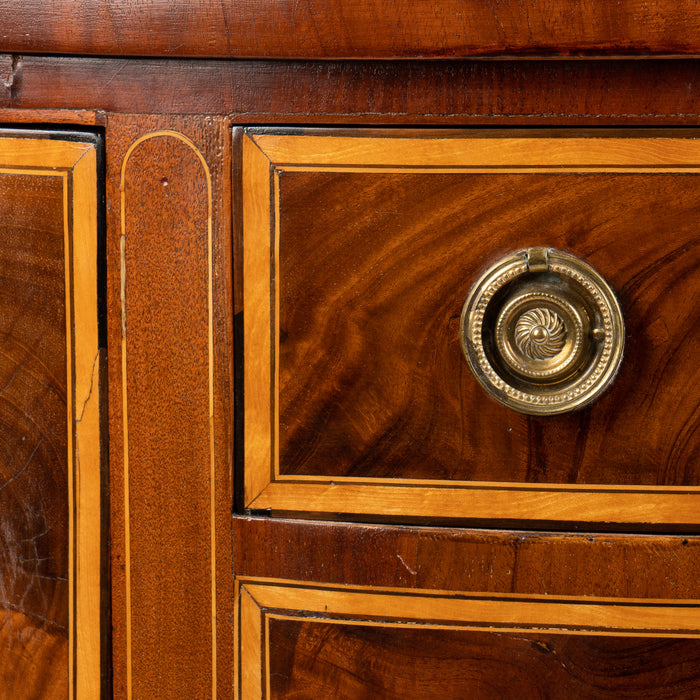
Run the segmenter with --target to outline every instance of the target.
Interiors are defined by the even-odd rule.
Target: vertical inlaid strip
[[[68,572],[75,572],[76,550],[75,520],[76,516],[74,447],[73,440],[74,415],[73,410],[74,380],[73,333],[71,279],[72,275],[70,250],[71,224],[68,172],[61,173],[63,181],[64,256],[65,313],[66,331],[66,370],[67,374],[66,395],[67,464],[68,504]],[[76,696],[75,671],[76,653],[76,610],[75,606],[76,590],[75,576],[68,585],[68,605],[69,609],[68,622],[69,627],[68,634],[68,674],[69,698],[73,700]]]
[[[239,602],[240,607],[241,663],[242,663],[240,689],[241,700],[249,700],[262,697],[263,688],[262,684],[263,672],[262,643],[262,613],[258,604],[255,599],[247,590],[245,586],[241,586]]]
[[[269,484],[271,477],[272,450],[270,430],[272,423],[272,393],[274,389],[272,382],[271,313],[271,248],[273,235],[271,218],[270,161],[251,139],[247,137],[243,139],[243,216],[245,231],[243,244],[244,274],[243,280],[245,305],[244,320],[244,360],[245,372],[244,415],[245,493],[247,502],[257,495]]]
[[[130,535],[129,467],[127,395],[126,379],[127,375],[126,330],[126,241],[124,213],[125,207],[123,186],[121,189],[121,226],[120,249],[120,267],[121,327],[122,331],[121,342],[123,440],[123,474],[124,530],[125,552],[124,562],[125,578],[125,608],[126,612],[125,623],[126,665],[126,690],[128,700],[132,699],[132,687],[131,640],[132,636],[131,623],[131,558]]]
[[[281,218],[280,206],[281,196],[280,170],[274,169],[272,177],[273,193],[274,201],[273,206],[274,252],[273,267],[271,273],[272,283],[274,290],[274,317],[271,324],[271,344],[274,349],[273,366],[274,370],[274,381],[272,395],[273,410],[271,419],[272,423],[272,439],[273,443],[271,471],[271,481],[277,480],[279,473],[279,401],[280,379],[280,334],[279,330],[280,316],[280,296],[281,274],[280,260]]]
[[[73,331],[72,347],[73,381],[69,381],[69,394],[73,391],[74,439],[73,458],[74,462],[75,562],[76,581],[75,594],[75,687],[77,700],[88,700],[99,696],[101,687],[100,657],[101,651],[100,619],[101,595],[100,579],[101,561],[101,507],[99,351],[97,301],[97,151],[93,146],[76,163],[71,173],[72,199],[72,232],[70,250],[70,264],[72,272],[70,313]]]
[[[136,298],[134,290],[129,289],[136,275],[136,271],[128,273],[129,237],[136,235],[135,246],[144,246],[135,255],[146,255],[149,243],[144,238],[150,233],[139,229],[140,233],[127,231],[127,209],[129,205],[127,169],[129,162],[139,147],[156,139],[174,139],[193,153],[203,173],[206,192],[206,302],[205,306],[206,330],[206,421],[209,433],[206,440],[208,455],[208,486],[207,490],[209,529],[208,543],[209,575],[211,651],[211,694],[215,699],[217,691],[216,603],[215,473],[213,308],[212,199],[212,187],[211,174],[205,158],[195,144],[184,135],[176,131],[164,130],[147,133],[131,144],[123,158],[120,177],[121,217],[120,263],[122,324],[122,380],[124,460],[123,475],[125,527],[126,677],[127,697],[134,697],[134,622],[133,561],[135,554],[131,521],[134,507],[131,485],[134,466],[133,458],[134,443],[130,445],[128,371],[135,372],[131,363],[127,361],[129,332],[134,325],[134,317],[128,317],[127,306],[130,298]],[[164,172],[173,165],[175,156],[168,151],[164,157],[146,161],[150,168],[162,167]],[[161,183],[163,188],[168,188],[171,178],[178,188],[189,188],[189,182],[175,183],[177,172],[164,174]],[[192,238],[187,240],[180,239],[174,240],[174,246],[193,246],[193,253],[200,253],[196,248],[196,230],[191,228]],[[163,313],[184,308],[177,306],[177,300],[165,299]],[[178,272],[177,267],[168,268],[169,258],[163,268],[153,272],[168,276]],[[187,206],[189,199],[181,192],[168,192],[168,197],[183,196],[182,206]],[[140,309],[142,317],[136,320],[142,327],[149,312],[143,305]],[[192,343],[198,344],[198,327],[192,327]],[[167,508],[169,494],[163,493],[160,502]],[[166,150],[173,145],[160,140],[159,147]],[[186,286],[191,279],[184,273],[181,283]],[[167,365],[159,369],[172,373],[173,368]],[[170,206],[179,207],[178,201],[170,199]],[[163,300],[156,297],[150,301],[155,304]],[[148,300],[137,298],[138,303],[144,304]],[[179,339],[173,336],[171,342],[176,345]],[[183,253],[174,249],[173,256]],[[152,245],[162,245],[162,241],[158,240]],[[157,403],[159,397],[155,396],[152,401]],[[164,259],[155,257],[156,263]],[[173,543],[163,543],[166,548]],[[141,353],[147,348],[139,347]],[[153,448],[152,443],[145,451]],[[186,290],[196,295],[196,291]]]

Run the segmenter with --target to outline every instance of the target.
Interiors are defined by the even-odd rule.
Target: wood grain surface
[[[104,239],[100,209],[103,189],[99,180],[104,155],[102,139],[94,133],[81,134],[83,152],[77,156],[70,173],[68,221],[70,225],[69,247],[71,253],[66,272],[70,294],[65,303],[69,311],[69,383],[72,389],[72,413],[68,429],[71,460],[69,496],[71,507],[71,537],[74,543],[71,565],[74,618],[70,633],[72,650],[69,659],[77,700],[95,697],[109,688],[110,631],[108,621],[108,541],[107,510],[106,409],[105,403],[107,378],[104,364],[105,348],[100,346],[99,316],[103,313],[103,262],[100,258]],[[62,141],[64,148],[75,147],[74,142]]]
[[[269,644],[272,649],[269,672],[271,698],[360,698],[377,697],[398,699],[440,697],[490,700],[495,697],[546,698],[694,698],[700,691],[700,682],[696,670],[700,657],[700,640],[563,634],[552,635],[531,633],[459,631],[334,624],[298,620],[272,619],[269,625]]]
[[[0,134],[0,215],[4,243],[1,256],[2,276],[0,287],[0,441],[2,557],[0,563],[1,624],[0,687],[11,698],[58,697],[91,698],[100,693],[102,624],[101,595],[103,541],[101,495],[100,385],[97,316],[97,153],[100,141],[90,134],[3,130]]]
[[[221,3],[214,0],[150,0],[137,4],[128,1],[83,3],[79,0],[27,0],[19,14],[12,0],[0,2],[0,24],[5,28],[0,43],[1,52],[155,56],[211,56],[266,58],[385,58],[527,55],[673,55],[698,53],[699,11],[693,0],[622,0],[613,4],[597,0],[548,2],[507,0],[497,3],[451,0],[431,5],[415,0],[402,0],[389,4],[374,0],[308,0],[271,3],[253,0],[236,3]]]
[[[231,599],[229,523],[231,496],[230,431],[225,420],[230,413],[230,342],[227,298],[230,245],[225,234],[231,200],[227,159],[228,129],[223,121],[146,119],[127,117],[110,119],[108,158],[108,196],[114,204],[108,219],[108,283],[110,363],[110,392],[113,560],[114,686],[117,697],[172,697],[186,689],[190,697],[226,697],[231,687],[231,630],[227,612]]]
[[[697,237],[691,227],[695,203],[692,183],[700,158],[693,132],[553,131],[286,131],[251,129],[243,141],[243,200],[243,291],[245,315],[245,434],[246,506],[278,513],[349,513],[391,521],[403,517],[483,519],[565,522],[695,524],[697,478],[688,472],[698,448],[695,392],[677,392],[696,376],[693,304],[677,303],[674,285],[697,289]],[[514,413],[488,400],[468,371],[459,346],[459,318],[464,298],[484,268],[506,253],[533,245],[546,245],[576,254],[597,268],[619,294],[628,326],[627,358],[613,388],[589,409],[556,418],[537,419]]]
[[[286,580],[243,579],[238,584],[241,673],[240,697],[244,700],[261,697],[433,697],[511,697],[505,689],[522,690],[529,697],[664,697],[669,688],[673,697],[692,697],[699,682],[695,666],[700,650],[697,606],[655,600],[591,599],[580,597],[484,595],[429,590],[381,589],[363,586],[308,584]]]
[[[11,689],[14,698],[31,698],[38,692],[54,693],[48,697],[64,697],[68,691],[69,561],[66,334],[63,178],[14,173],[0,173],[0,218],[2,230],[0,305],[0,501],[3,534],[0,573],[0,595],[3,609],[0,634],[5,640],[0,653],[0,688]],[[42,663],[36,667],[22,659],[31,648]]]
[[[32,119],[40,123],[60,119],[106,122],[105,112],[181,114],[230,114],[233,120],[243,124],[274,123],[431,124],[497,124],[640,125],[697,125],[700,119],[700,63],[690,60],[534,61],[323,61],[319,62],[265,61],[170,60],[37,56],[3,57],[4,78],[0,82],[0,106],[7,121]],[[88,114],[76,114],[76,110],[88,110]]]
[[[696,175],[650,174],[375,174],[283,172],[280,178],[280,301],[279,458],[281,474],[587,484],[699,485],[697,392],[682,390],[698,383],[695,297],[700,289],[698,239],[693,222],[698,207]],[[626,322],[627,343],[623,365],[612,389],[589,409],[559,417],[538,418],[519,415],[488,400],[469,373],[459,345],[458,326],[462,305],[473,280],[491,262],[510,251],[541,244],[571,252],[594,266],[617,292]]]
[[[428,527],[352,524],[237,516],[233,518],[234,572],[237,576],[340,584],[526,595],[608,597],[636,599],[700,600],[700,538],[696,536],[669,536],[634,534],[562,533]]]
[[[19,13],[15,2],[0,0],[0,118],[6,123],[101,125],[107,140],[108,281],[111,540],[115,697],[229,697],[235,695],[232,569],[239,575],[356,585],[541,596],[607,596],[680,602],[700,600],[697,537],[629,534],[643,521],[678,515],[696,523],[697,508],[686,484],[696,484],[697,441],[691,414],[692,383],[674,372],[698,352],[693,333],[681,334],[683,323],[698,323],[689,301],[697,290],[697,250],[689,234],[697,211],[689,175],[649,175],[651,183],[678,181],[672,185],[618,186],[620,200],[607,199],[584,179],[579,205],[573,175],[561,194],[540,175],[530,179],[501,175],[494,191],[525,212],[523,222],[476,195],[467,177],[424,188],[427,208],[443,192],[472,193],[477,219],[515,226],[515,238],[530,241],[525,222],[555,231],[564,245],[578,246],[618,285],[646,340],[632,349],[635,362],[650,375],[626,371],[617,390],[644,400],[639,416],[614,411],[613,393],[606,397],[608,421],[596,422],[595,414],[553,427],[534,422],[509,425],[500,418],[523,481],[542,483],[553,476],[584,484],[620,477],[633,484],[634,447],[603,466],[593,462],[604,450],[594,428],[635,437],[643,415],[660,422],[640,439],[661,464],[643,458],[639,472],[649,485],[681,484],[660,511],[640,491],[633,506],[621,508],[627,524],[603,523],[627,534],[607,535],[358,525],[235,517],[231,523],[233,441],[231,360],[234,347],[230,231],[241,226],[240,192],[231,192],[230,124],[450,125],[697,126],[700,122],[700,67],[696,60],[562,60],[562,56],[696,56],[699,14],[689,1],[556,2],[442,3],[438,8],[408,0],[382,5],[370,0],[219,4],[211,0],[90,3],[28,0]],[[323,637],[324,622],[274,620],[270,628],[280,652],[275,694],[309,693],[297,680],[338,683],[358,694],[373,695],[332,664],[386,657],[393,674],[412,645],[428,646],[447,696],[451,659],[481,645],[495,684],[508,677],[501,662],[517,653],[535,681],[550,672],[574,696],[621,682],[621,667],[652,689],[661,676],[678,696],[695,694],[677,658],[698,665],[688,642],[650,641],[635,647],[609,637],[593,649],[591,638],[521,634],[483,640],[461,631],[445,643],[443,667],[437,638],[405,630],[394,636],[373,626]],[[6,610],[0,644],[13,647],[0,665],[0,686],[30,697],[63,693],[67,632],[26,613]],[[395,184],[364,186],[360,176],[284,174],[282,185],[307,211],[306,227],[313,233],[324,187],[339,207],[335,221],[328,211],[318,223],[334,225],[348,213],[361,250],[375,222],[386,235],[396,214],[414,235],[418,226],[390,204]],[[552,527],[572,527],[565,519],[581,511],[581,501],[553,492],[538,496],[536,507],[562,517]],[[4,376],[0,357],[0,397],[10,397],[34,365],[8,355]],[[399,289],[407,282],[384,260],[342,258],[342,245],[334,268],[377,269]],[[68,586],[51,571],[41,590],[56,586],[54,598],[26,595],[41,613]],[[429,220],[460,226],[460,214],[433,206]],[[207,166],[211,175],[211,242],[204,228]],[[675,405],[656,372],[664,366],[680,391]],[[375,514],[389,509],[382,494],[359,498]],[[622,220],[627,244],[603,242],[602,231],[613,232]],[[381,207],[371,216],[351,204],[355,193]],[[287,290],[303,303],[309,288],[302,274]],[[289,450],[303,473],[305,455],[289,429]],[[406,309],[409,317],[436,323],[419,301]],[[419,59],[490,56],[517,56],[513,61]],[[569,470],[556,465],[551,439],[572,462]],[[501,442],[494,448],[494,474],[504,473]],[[290,500],[297,512],[313,503],[300,491]],[[420,197],[398,199],[408,212],[421,210]],[[619,503],[619,495],[606,493],[605,520]],[[0,493],[20,497],[21,476]],[[587,673],[594,658],[607,676],[602,680]],[[315,484],[320,503],[337,488]],[[568,236],[563,229],[567,217],[582,227]],[[241,350],[242,316],[237,315],[236,353]],[[577,663],[589,676],[582,680],[567,672]],[[439,356],[441,377],[448,377],[449,357]],[[679,312],[669,300],[680,292],[686,303]],[[400,425],[382,423],[385,434],[401,434]],[[438,490],[431,496],[434,511],[445,506]],[[297,308],[283,310],[303,330]],[[384,392],[396,399],[397,385],[384,382]],[[552,199],[539,216],[538,194]],[[651,227],[634,237],[633,220]],[[517,513],[526,517],[534,512],[524,500]],[[464,512],[462,492],[449,505]],[[434,282],[429,302],[444,299]],[[306,243],[298,215],[296,243]],[[26,633],[21,642],[7,640],[17,629]],[[679,210],[663,207],[677,193]],[[662,404],[642,388],[656,386]],[[557,53],[559,61],[526,60]],[[509,243],[504,231],[495,236],[498,245]],[[383,369],[377,354],[369,369]],[[328,516],[348,517],[332,506]],[[645,681],[637,671],[647,661]]]

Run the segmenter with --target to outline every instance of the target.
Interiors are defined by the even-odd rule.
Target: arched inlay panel
[[[202,524],[202,513],[210,513],[213,462],[211,416],[211,179],[206,161],[191,141],[177,132],[149,133],[132,143],[122,162],[121,274],[122,278],[122,406],[124,422],[124,471],[127,621],[127,685],[136,698],[151,692],[138,684],[159,666],[158,691],[167,697],[187,687],[190,695],[204,697],[211,692],[213,656],[207,645],[191,644],[192,636],[214,638],[215,616],[212,596],[214,572],[212,522]],[[170,657],[180,659],[176,669],[163,662]],[[202,688],[191,686],[196,676]]]

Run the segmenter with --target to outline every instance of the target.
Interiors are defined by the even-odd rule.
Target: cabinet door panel
[[[48,134],[0,132],[0,228],[3,244],[0,253],[0,528],[3,537],[0,564],[0,608],[4,609],[0,626],[0,686],[5,697],[19,698],[96,697],[100,689],[100,566],[99,373],[97,327],[97,197],[96,138],[89,136],[49,140]]]

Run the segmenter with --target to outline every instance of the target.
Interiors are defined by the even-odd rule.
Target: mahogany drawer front
[[[700,144],[692,133],[664,132],[308,132],[253,129],[243,135],[245,506],[278,512],[347,513],[363,517],[479,518],[691,524],[699,522],[698,308],[694,302],[700,285],[698,239]],[[472,377],[459,345],[459,319],[466,295],[482,271],[501,256],[518,249],[543,245],[567,251],[588,262],[606,278],[620,300],[626,326],[625,356],[613,387],[588,408],[560,416],[536,417],[517,413],[490,400]]]
[[[241,632],[241,651],[246,662],[240,666],[239,686],[242,698],[329,697],[370,697],[403,698],[446,697],[490,698],[515,696],[536,697],[694,697],[700,686],[695,668],[700,654],[697,608],[668,601],[639,601],[600,599],[453,594],[429,590],[378,589],[241,578],[237,583],[238,616]]]

